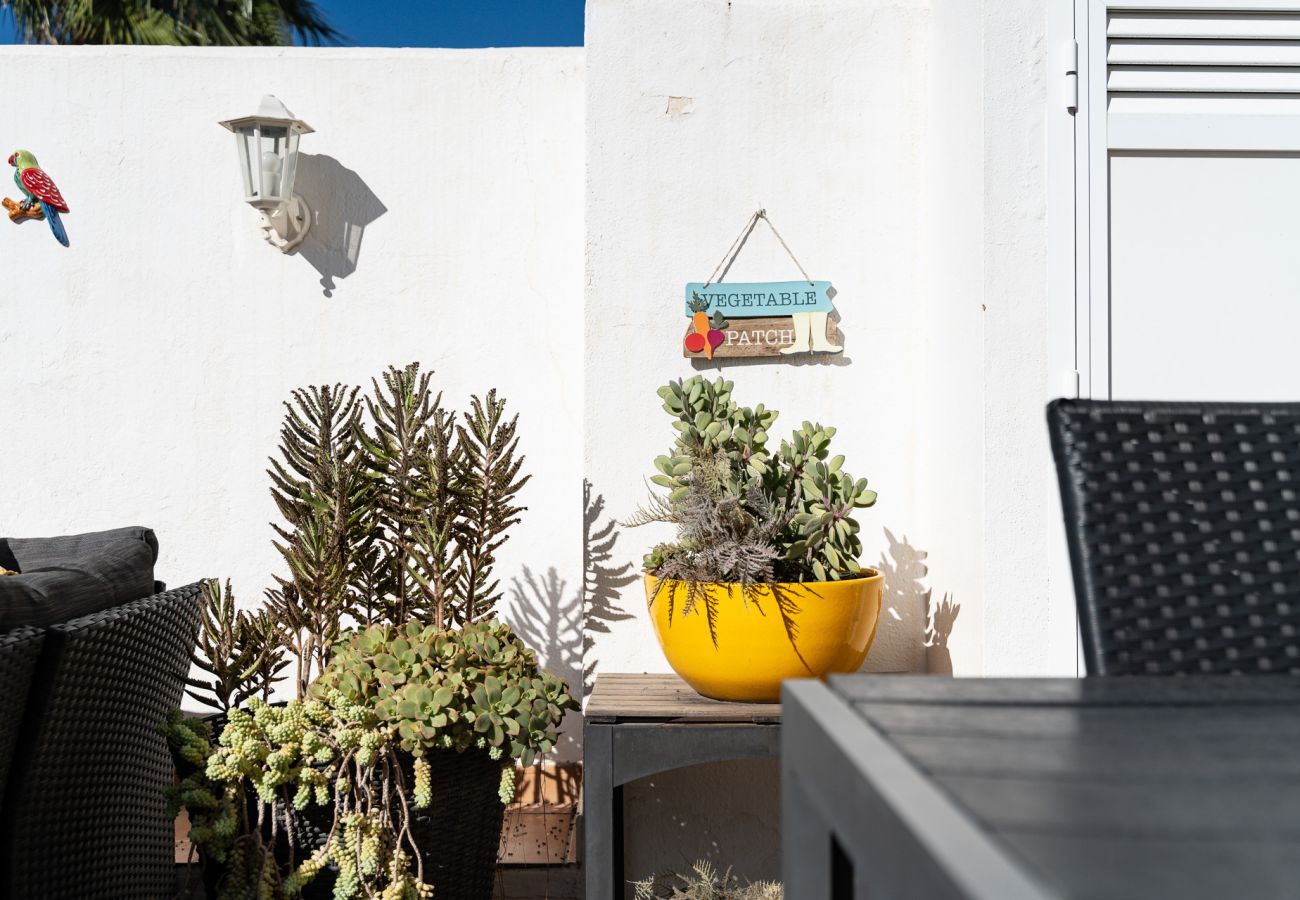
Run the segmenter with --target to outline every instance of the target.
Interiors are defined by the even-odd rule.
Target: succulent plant
[[[854,509],[873,506],[877,496],[864,479],[855,479],[843,470],[844,456],[827,457],[835,429],[806,421],[771,453],[768,432],[779,413],[760,404],[753,408],[741,407],[731,398],[734,383],[720,377],[711,382],[699,375],[663,386],[657,391],[678,432],[672,452],[656,457],[653,483],[669,490],[665,506],[670,520],[674,506],[683,502],[695,486],[714,498],[750,508],[760,504],[786,518],[786,525],[772,540],[779,554],[775,575],[781,581],[823,581],[858,576],[862,549]],[[662,546],[647,559],[647,569],[653,571],[663,552]]]
[[[265,595],[287,652],[295,661],[296,696],[301,697],[325,666],[342,629],[349,623],[400,625],[417,618],[443,629],[491,617],[502,594],[494,573],[495,555],[524,510],[514,500],[528,480],[518,448],[517,417],[506,417],[506,402],[492,389],[460,413],[445,409],[432,388],[432,376],[414,363],[401,368],[391,365],[373,384],[373,394],[362,398],[358,388],[335,384],[295,390],[286,404],[278,457],[270,461],[271,492],[284,521],[275,525],[275,545],[288,570]]]
[[[530,477],[521,473],[523,458],[518,452],[517,417],[506,418],[506,402],[491,389],[484,398],[471,397],[470,409],[459,416],[444,409],[430,387],[430,376],[413,363],[402,369],[391,367],[374,386],[373,396],[365,400],[371,421],[370,431],[359,428],[355,434],[368,456],[367,475],[374,486],[373,504],[377,543],[371,580],[377,588],[366,601],[362,621],[399,625],[418,617],[443,629],[490,617],[502,595],[493,573],[496,552],[524,509],[513,501]]]
[[[494,390],[473,399],[463,414],[444,410],[428,375],[413,365],[389,368],[374,384],[373,397],[360,398],[358,387],[323,386],[294,391],[284,415],[279,458],[271,460],[272,494],[284,521],[273,528],[288,573],[277,576],[261,613],[239,613],[229,590],[211,585],[200,645],[201,666],[214,680],[191,684],[229,717],[215,746],[207,727],[176,712],[162,727],[183,770],[172,800],[191,809],[194,841],[206,859],[225,865],[221,897],[292,897],[327,864],[338,869],[334,897],[418,898],[428,896],[419,853],[410,835],[408,797],[417,808],[432,804],[430,752],[479,750],[502,762],[499,796],[505,804],[513,797],[515,761],[528,765],[556,744],[556,728],[567,710],[578,708],[563,681],[539,669],[535,654],[505,626],[490,618],[502,594],[495,572],[496,554],[524,509],[514,501],[525,484],[516,423]],[[294,815],[310,805],[333,806],[334,822],[327,841],[305,858],[293,852]],[[295,660],[296,699],[281,707],[264,702],[287,656]],[[290,837],[289,867],[268,850],[281,827]],[[398,754],[411,767],[409,791]]]
[[[390,732],[397,747],[418,757],[431,750],[486,749],[496,759],[528,765],[555,746],[556,730],[566,711],[578,708],[563,680],[539,668],[535,654],[505,625],[492,619],[449,632],[411,622],[401,629],[375,625],[358,632],[336,649],[330,665],[312,689],[312,695],[334,706],[341,703],[370,708],[384,729]]]
[[[195,767],[173,794],[175,802],[193,805],[195,840],[210,858],[227,861],[227,877],[241,883],[266,877],[266,866],[275,866],[256,828],[239,815],[243,788],[252,791],[262,811],[259,821],[285,822],[311,805],[334,807],[334,823],[327,844],[275,875],[283,896],[292,896],[327,864],[338,866],[335,897],[426,896],[418,852],[407,827],[407,789],[398,753],[415,757],[410,795],[417,809],[432,805],[430,752],[481,750],[502,763],[500,798],[506,804],[513,798],[515,760],[527,765],[555,746],[556,730],[566,711],[578,708],[565,683],[539,668],[535,655],[502,623],[487,620],[450,632],[412,622],[405,627],[371,626],[346,636],[306,698],[275,707],[252,697],[246,709],[232,708],[216,747],[211,746],[203,722],[190,725],[174,716],[165,729],[178,756]],[[236,846],[240,848],[238,872],[231,863]]]
[[[210,747],[201,777],[236,801],[218,808],[215,822],[199,819],[201,832],[193,837],[207,855],[226,861],[223,887],[233,896],[294,897],[329,864],[338,868],[333,893],[336,898],[387,897],[421,900],[432,896],[432,887],[423,881],[417,850],[411,840],[401,772],[392,757],[393,739],[372,708],[335,696],[332,704],[315,699],[290,701],[286,706],[272,706],[253,699],[246,709],[233,708],[216,747]],[[263,838],[268,822],[272,840],[280,827],[293,834],[293,816],[311,805],[333,807],[333,821],[326,840],[317,848],[295,848],[289,840],[289,857],[284,870]],[[254,791],[259,809],[255,822],[251,821],[241,794],[246,785]]]
[[[267,699],[282,670],[288,665],[274,618],[264,609],[253,612],[238,610],[230,581],[226,581],[224,590],[217,579],[203,581],[200,621],[191,658],[193,663],[207,678],[187,678],[187,694],[199,703],[219,711],[225,711],[255,696]]]
[[[371,541],[372,483],[363,477],[365,457],[355,438],[362,411],[357,389],[335,384],[295,390],[286,406],[281,430],[280,459],[270,459],[271,493],[285,523],[272,525],[277,535],[273,543],[285,562],[287,574],[275,576],[276,586],[266,591],[267,605],[278,623],[286,651],[295,661],[294,683],[299,697],[323,666],[344,620],[357,604],[357,582],[361,575],[358,563]]]
[[[691,872],[686,874],[669,872],[656,875],[633,883],[636,900],[782,900],[784,893],[781,884],[767,881],[742,883],[728,870],[721,873],[708,861],[702,860],[693,864]]]
[[[716,583],[739,583],[749,596],[766,587],[774,595],[792,641],[797,602],[780,583],[827,581],[862,577],[860,528],[853,511],[874,505],[877,493],[843,470],[844,456],[829,456],[835,429],[806,421],[774,450],[768,434],[779,413],[763,406],[740,407],[732,397],[733,383],[720,377],[713,381],[698,376],[668,383],[657,391],[677,433],[672,450],[656,458],[651,482],[667,491],[656,496],[626,524],[639,525],[654,521],[676,525],[677,540],[655,546],[645,557],[644,569],[661,579],[652,604],[662,590],[669,591],[669,604],[687,615],[703,600],[715,645],[717,613],[709,586]],[[679,606],[675,595],[684,585],[685,599]]]

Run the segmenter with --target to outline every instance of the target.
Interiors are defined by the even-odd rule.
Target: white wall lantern
[[[224,121],[219,123],[235,134],[246,202],[261,212],[266,240],[284,253],[291,253],[304,239],[311,225],[312,212],[301,197],[293,192],[298,159],[299,136],[314,131],[306,122],[296,118],[275,96],[265,95],[254,115]]]

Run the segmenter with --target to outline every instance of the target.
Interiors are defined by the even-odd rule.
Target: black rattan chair
[[[43,632],[34,628],[22,627],[0,636],[0,811],[2,809],[12,758],[19,741],[34,670],[43,641]]]
[[[1048,422],[1059,478],[1086,664],[1091,675],[1300,672],[1300,404],[1110,402],[1058,400],[1048,406]]]
[[[0,896],[19,898],[98,898],[120,900],[170,897],[174,890],[174,832],[165,808],[164,789],[174,781],[173,761],[158,726],[181,699],[197,617],[200,587],[198,583],[126,604],[47,629],[10,774],[0,830]]]

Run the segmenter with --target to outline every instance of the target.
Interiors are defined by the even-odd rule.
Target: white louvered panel
[[[1230,66],[1238,67],[1283,66],[1300,66],[1300,41],[1196,40],[1159,41],[1153,40],[1111,40],[1108,46],[1107,62],[1113,66]]]
[[[1108,19],[1107,34],[1109,38],[1180,39],[1198,39],[1221,40],[1226,39],[1273,40],[1300,39],[1300,7],[1291,14],[1181,11],[1142,12],[1134,11],[1112,11]]]
[[[1146,12],[1168,11],[1181,12],[1222,12],[1239,13],[1262,12],[1295,12],[1296,0],[1109,0],[1107,7],[1112,11],[1131,10]]]
[[[1218,116],[1235,114],[1245,116],[1300,117],[1300,95],[1242,94],[1238,95],[1208,94],[1150,94],[1114,93],[1108,99],[1107,108],[1110,115],[1156,114],[1196,116]]]
[[[1157,150],[1175,150],[1181,152],[1253,152],[1279,148],[1300,148],[1300,118],[1292,116],[1253,116],[1236,114],[1189,116],[1160,114],[1156,115],[1112,115],[1109,124],[1109,144],[1112,149]]]
[[[1112,67],[1108,74],[1107,90],[1111,92],[1140,92],[1151,93],[1174,92],[1217,93],[1300,93],[1300,69],[1194,68],[1174,67]]]
[[[1106,87],[1108,106],[1107,144],[1113,149],[1174,149],[1180,141],[1188,148],[1245,150],[1291,142],[1300,129],[1279,120],[1297,115],[1291,97],[1300,97],[1300,0],[1145,0],[1110,0],[1106,5],[1105,31]]]

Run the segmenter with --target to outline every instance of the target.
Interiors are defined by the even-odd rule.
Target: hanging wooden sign
[[[833,308],[829,295],[832,283],[825,281],[783,281],[755,283],[688,283],[685,287],[687,315],[691,315],[691,301],[697,297],[707,302],[706,312],[718,311],[728,318],[763,317],[789,315],[796,312],[831,312]]]
[[[838,329],[829,314],[835,310],[831,301],[833,290],[830,281],[815,281],[809,278],[791,252],[791,257],[805,277],[802,281],[727,283],[709,281],[688,283],[685,287],[685,314],[691,322],[683,339],[683,355],[688,358],[787,356],[811,352],[838,353],[843,349],[838,342]],[[766,221],[782,245],[789,250],[762,210],[757,210],[714,272],[725,272],[759,219]]]
[[[759,317],[736,319],[723,323],[723,327],[716,330],[711,357],[702,349],[694,352],[685,348],[684,357],[691,358],[773,357],[809,351],[808,345],[796,348],[797,331],[794,317]],[[824,342],[837,348],[826,352],[839,352],[838,341],[838,331],[833,320],[825,320]],[[686,339],[696,332],[692,327],[688,332]]]

